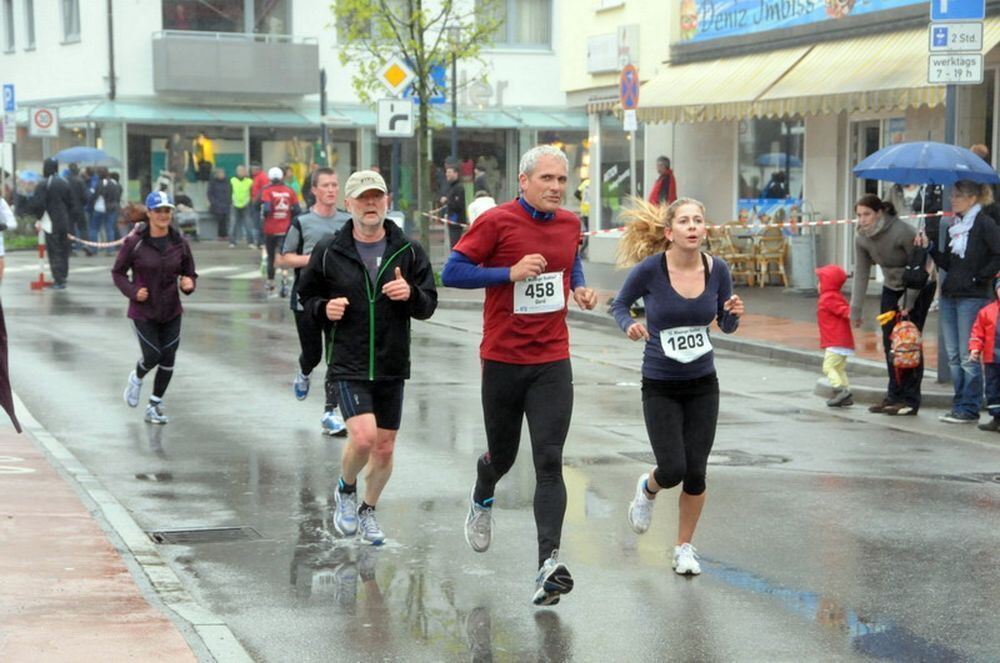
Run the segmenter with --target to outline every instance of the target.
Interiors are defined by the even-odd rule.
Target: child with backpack
[[[984,369],[985,394],[987,402],[988,412],[992,418],[988,422],[977,425],[980,430],[1000,432],[1000,356],[997,352],[996,342],[998,313],[1000,315],[1000,302],[996,298],[980,310],[972,327],[968,343],[970,360],[975,362],[982,361]],[[994,293],[1000,298],[1000,278],[994,284]]]
[[[850,307],[841,290],[847,278],[846,272],[838,265],[830,264],[816,269],[819,286],[819,296],[817,304],[817,319],[820,335],[820,346],[825,349],[823,370],[835,394],[825,403],[831,407],[845,407],[853,405],[853,399],[849,387],[846,369],[847,357],[854,354],[854,342],[850,317]]]

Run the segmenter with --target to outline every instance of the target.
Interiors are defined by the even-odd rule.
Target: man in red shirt
[[[253,242],[250,246],[251,249],[258,249],[263,246],[261,223],[262,216],[260,212],[262,190],[269,184],[270,180],[267,173],[262,168],[260,162],[252,161],[250,169],[250,176],[253,182],[251,190],[251,204],[253,209],[254,235]]]
[[[676,181],[673,173],[671,169],[671,163],[668,157],[664,156],[659,156],[656,163],[658,178],[651,189],[649,197],[649,203],[656,205],[668,205],[677,200]]]
[[[482,400],[488,450],[479,460],[465,532],[468,543],[476,552],[485,552],[491,544],[493,499],[496,484],[515,462],[524,416],[528,419],[537,484],[533,501],[538,538],[539,568],[533,602],[537,605],[553,605],[574,587],[568,568],[557,560],[566,505],[566,491],[562,476],[562,453],[572,414],[573,392],[569,353],[566,304],[570,291],[580,308],[593,309],[597,295],[585,285],[579,253],[580,221],[573,213],[560,208],[567,184],[568,162],[564,152],[550,146],[536,146],[521,156],[519,180],[522,197],[484,212],[455,247],[441,276],[445,286],[486,289],[483,337],[480,352],[482,360]]]
[[[266,253],[267,289],[268,293],[274,292],[275,258],[278,249],[282,246],[292,218],[300,213],[297,194],[283,182],[284,172],[280,167],[273,167],[267,172],[271,182],[262,189],[260,196],[264,240]],[[283,276],[280,296],[284,297],[288,295],[287,270],[282,269]]]

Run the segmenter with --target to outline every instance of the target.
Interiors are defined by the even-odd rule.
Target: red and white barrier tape
[[[71,234],[68,234],[69,241],[78,242],[83,245],[95,248],[109,248],[119,246],[124,242],[124,238],[109,242],[97,242],[81,239]]]

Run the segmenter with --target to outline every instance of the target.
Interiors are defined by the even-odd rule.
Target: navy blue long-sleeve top
[[[710,272],[707,276],[705,289],[699,296],[689,299],[678,294],[671,285],[665,259],[663,252],[650,256],[634,266],[611,306],[611,312],[623,332],[636,322],[629,315],[630,306],[639,298],[643,298],[646,314],[646,326],[650,336],[645,345],[642,367],[642,377],[658,380],[688,380],[703,377],[714,372],[714,352],[710,351],[685,364],[665,356],[661,331],[677,328],[692,327],[708,328],[713,319],[717,320],[721,330],[726,333],[735,332],[740,318],[724,310],[723,306],[732,294],[732,282],[728,266],[722,259],[713,256]]]

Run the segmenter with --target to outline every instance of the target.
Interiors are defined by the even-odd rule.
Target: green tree
[[[353,64],[358,68],[352,84],[362,102],[372,102],[381,88],[375,76],[378,69],[391,57],[397,55],[405,59],[415,74],[414,95],[418,103],[417,154],[417,211],[424,211],[429,186],[425,174],[429,172],[427,136],[430,125],[428,102],[434,92],[431,70],[435,66],[450,63],[452,59],[478,59],[483,48],[488,46],[502,24],[502,8],[505,0],[336,0],[333,5],[338,33],[339,56],[342,64]],[[421,214],[419,218],[420,242],[428,246],[429,219]]]

